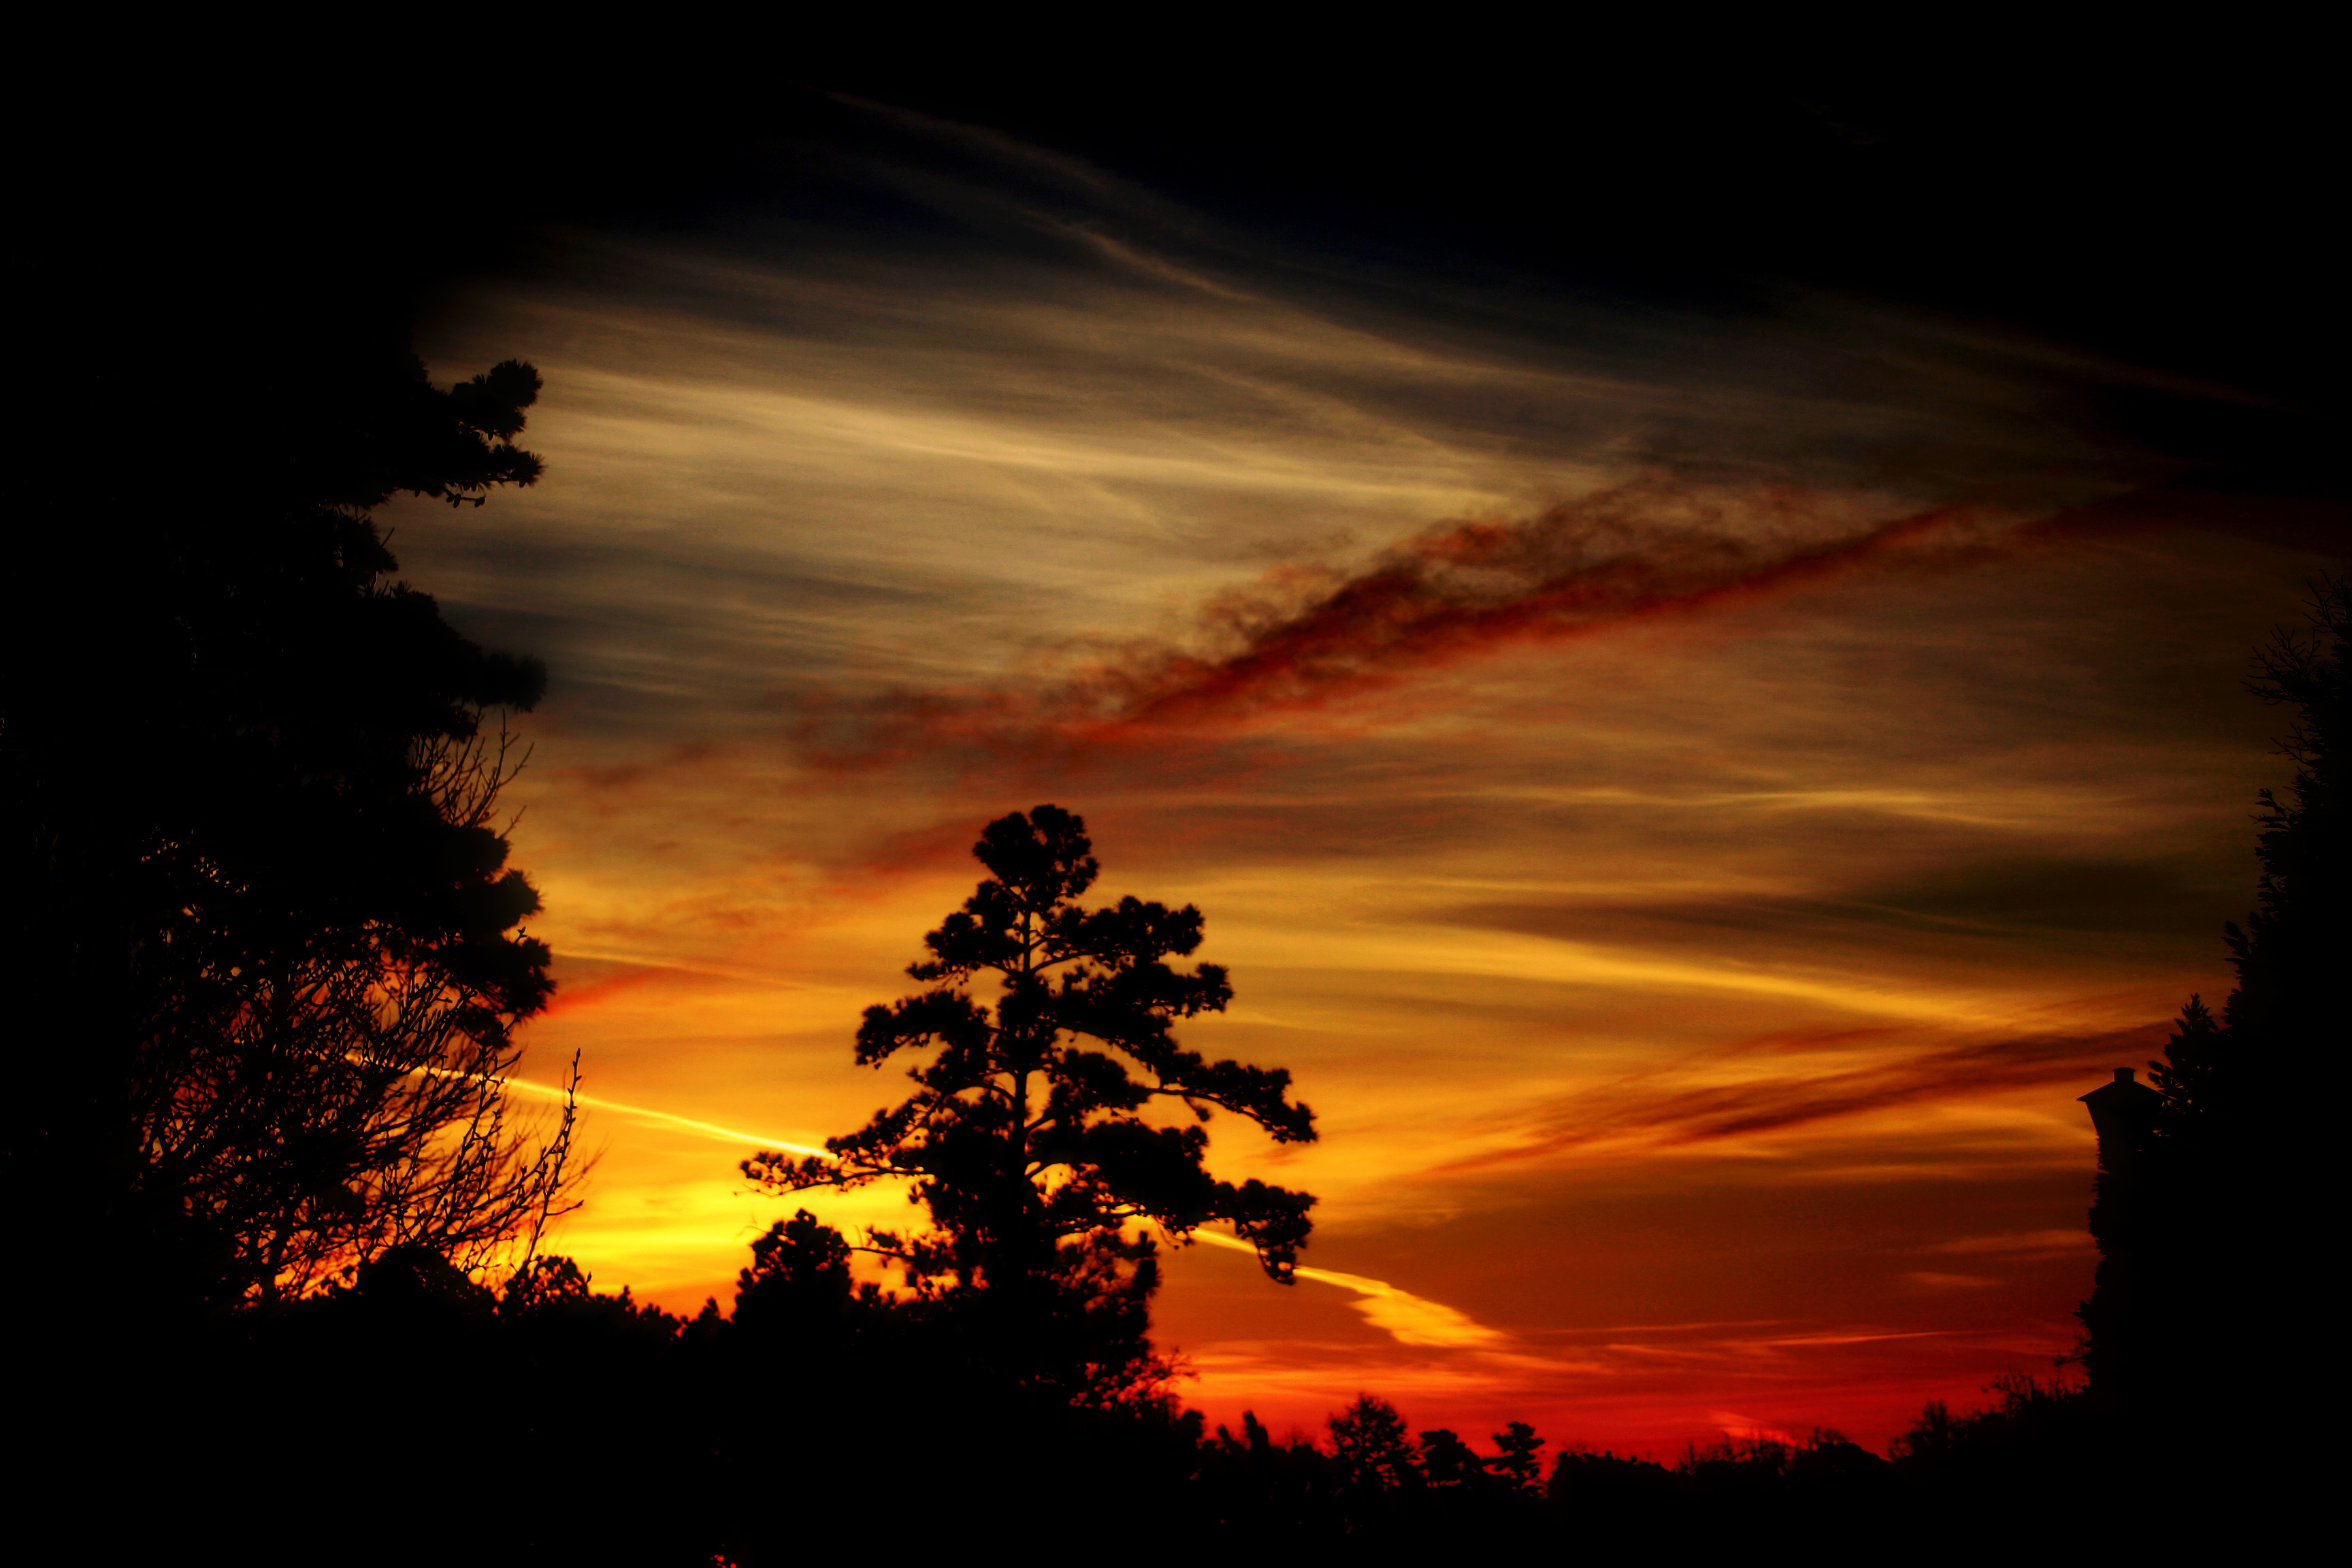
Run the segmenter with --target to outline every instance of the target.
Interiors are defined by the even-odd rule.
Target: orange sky
[[[690,244],[566,236],[544,277],[478,291],[427,344],[440,376],[524,356],[549,384],[529,431],[548,479],[481,511],[386,508],[406,573],[475,636],[551,662],[515,849],[542,891],[562,992],[528,1037],[538,1079],[580,1051],[595,1182],[557,1243],[613,1288],[683,1310],[729,1292],[750,1240],[792,1205],[748,1194],[733,1167],[757,1140],[817,1144],[899,1093],[850,1063],[851,1031],[979,874],[967,847],[991,816],[1051,800],[1086,816],[1105,869],[1098,893],[1197,902],[1238,999],[1185,1033],[1193,1048],[1290,1068],[1323,1133],[1302,1150],[1228,1130],[1212,1163],[1320,1194],[1308,1279],[1286,1291],[1230,1247],[1177,1253],[1156,1319],[1211,1418],[1310,1426],[1361,1389],[1475,1436],[1526,1417],[1550,1439],[1663,1451],[1729,1430],[1835,1427],[1881,1445],[1930,1396],[1965,1402],[2002,1370],[2046,1371],[2088,1286],[2089,1127],[2074,1097],[2152,1052],[2187,993],[2227,988],[2217,925],[2251,897],[2251,792],[2282,774],[2242,663],[2317,559],[2252,537],[2239,513],[2139,500],[2165,465],[2073,426],[2042,346],[1822,297],[1748,323],[1507,299],[1473,322],[1451,303],[1184,249],[1144,195],[1090,174],[1105,222],[1052,220],[963,186],[922,190],[970,240],[929,250],[780,225]],[[845,1225],[902,1211],[873,1193],[811,1205]]]

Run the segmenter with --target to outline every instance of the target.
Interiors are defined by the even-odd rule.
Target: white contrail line
[[[1454,1308],[1411,1294],[1382,1280],[1300,1265],[1295,1272],[1300,1278],[1330,1284],[1355,1293],[1362,1299],[1352,1304],[1369,1321],[1402,1343],[1459,1348],[1490,1348],[1509,1344],[1510,1336],[1475,1321]],[[1202,1227],[1192,1232],[1192,1237],[1216,1247],[1255,1254],[1257,1248],[1244,1240]]]
[[[719,1141],[828,1158],[832,1157],[826,1150],[782,1139],[754,1134],[656,1110],[575,1092],[570,1096],[581,1105],[609,1110],[643,1121],[677,1127]],[[556,1100],[566,1099],[567,1089],[510,1077],[502,1081],[506,1088]]]
[[[1294,1270],[1298,1277],[1346,1289],[1362,1299],[1353,1305],[1373,1324],[1402,1343],[1462,1348],[1486,1348],[1509,1344],[1509,1335],[1475,1321],[1458,1310],[1413,1295],[1381,1280],[1301,1265]],[[650,1122],[676,1127],[715,1140],[832,1159],[830,1152],[785,1140],[753,1134],[683,1116],[515,1078],[500,1080],[505,1089],[604,1110]],[[1201,1227],[1192,1233],[1192,1237],[1218,1247],[1257,1255],[1253,1244],[1223,1233]],[[427,1068],[421,1070],[438,1076],[474,1077],[447,1069]]]

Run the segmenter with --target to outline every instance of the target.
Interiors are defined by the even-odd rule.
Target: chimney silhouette
[[[2151,1342],[2147,1317],[2152,1269],[2160,1268],[2161,1237],[2151,1232],[2160,1204],[2152,1201],[2159,1173],[2151,1169],[2164,1096],[2126,1068],[2115,1069],[2113,1080],[2079,1098],[2090,1113],[2098,1141],[2098,1166],[2087,1226],[2101,1255],[2092,1296],[2078,1312],[2087,1334],[2083,1361],[2095,1389],[2105,1399],[2134,1408],[2147,1391],[2151,1368],[2165,1348]]]
[[[2156,1089],[2138,1083],[2131,1068],[2116,1068],[2112,1081],[2079,1098],[2089,1111],[2098,1141],[2098,1161],[2103,1178],[2098,1190],[2102,1199],[2123,1195],[2117,1189],[2129,1187],[2140,1173],[2164,1098]]]

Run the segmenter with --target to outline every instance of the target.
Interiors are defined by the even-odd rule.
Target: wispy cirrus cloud
[[[1959,1237],[1918,1249],[1923,1253],[1951,1256],[2010,1258],[2035,1258],[2079,1254],[2092,1250],[2095,1244],[2085,1230],[2079,1228],[2045,1228],[2027,1232],[1988,1235]]]
[[[1785,1071],[1727,1082],[1693,1083],[1676,1074],[1648,1075],[1575,1095],[1557,1104],[1522,1141],[1444,1167],[1458,1172],[1542,1161],[1607,1144],[1689,1145],[1788,1131],[1816,1122],[1958,1096],[1984,1096],[2015,1089],[2080,1081],[2118,1058],[2145,1058],[2160,1049],[2167,1027],[2154,1024],[2112,1030],[2006,1036],[1947,1043],[1908,1051],[1885,1050],[1824,1072]]]

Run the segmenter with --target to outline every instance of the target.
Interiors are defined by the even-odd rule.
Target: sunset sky
[[[2152,1054],[2188,994],[2228,989],[2220,924],[2251,901],[2252,792],[2284,778],[2271,713],[2242,693],[2246,656],[2343,547],[2340,523],[2260,458],[2294,391],[2226,353],[2166,356],[2065,291],[1954,294],[1951,270],[1839,267],[1748,229],[1703,269],[1575,228],[1462,227],[1443,179],[1400,173],[1398,192],[1306,153],[1246,172],[1226,146],[1190,167],[1159,142],[916,94],[824,94],[770,177],[735,174],[667,209],[566,213],[446,291],[418,343],[439,381],[520,356],[547,380],[526,437],[548,477],[476,512],[414,501],[383,510],[404,573],[471,636],[549,662],[551,697],[527,720],[514,856],[541,889],[561,994],[528,1033],[527,1079],[550,1084],[578,1051],[595,1176],[555,1244],[613,1288],[685,1311],[730,1298],[750,1240],[794,1205],[748,1192],[735,1163],[761,1143],[821,1144],[901,1091],[850,1058],[859,1011],[912,989],[901,971],[981,873],[968,849],[991,817],[1051,801],[1085,816],[1105,870],[1097,892],[1198,904],[1236,1003],[1182,1031],[1192,1048],[1289,1069],[1323,1136],[1291,1149],[1221,1121],[1211,1163],[1319,1194],[1303,1281],[1285,1290],[1215,1237],[1171,1256],[1156,1334],[1195,1373],[1179,1391],[1213,1419],[1310,1427],[1360,1390],[1475,1436],[1524,1417],[1553,1442],[1668,1453],[1688,1439],[1831,1426],[1881,1446],[1930,1397],[1963,1404],[2002,1371],[2048,1372],[2089,1284],[2090,1126],[2074,1097]],[[1905,133],[1807,102],[1789,117],[1845,150]],[[849,1227],[904,1215],[892,1193],[810,1201]],[[1554,207],[1622,197],[1622,169],[1585,195],[1564,175],[1543,189]],[[1886,218],[1885,247],[1916,240],[1916,213]]]

